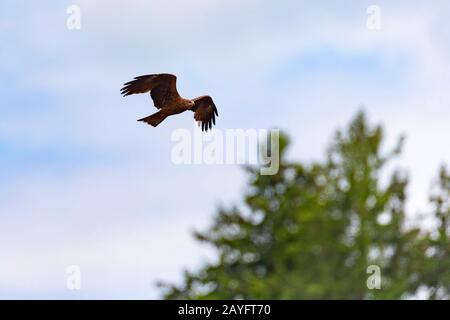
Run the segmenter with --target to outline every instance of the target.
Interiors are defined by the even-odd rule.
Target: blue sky
[[[446,15],[450,8],[448,1],[413,3],[409,1],[288,1],[186,0],[164,1],[42,1],[34,3],[3,0],[0,5],[0,94],[2,98],[0,115],[0,298],[158,298],[159,292],[154,285],[157,280],[179,281],[183,268],[194,268],[212,257],[211,252],[195,243],[190,234],[193,229],[207,226],[218,205],[238,203],[245,188],[245,176],[239,166],[175,166],[170,159],[172,131],[177,128],[193,128],[192,115],[185,114],[168,120],[155,130],[135,121],[153,112],[148,96],[120,97],[119,90],[123,83],[140,74],[170,72],[178,74],[178,90],[187,98],[211,93],[219,109],[217,129],[279,127],[294,136],[290,157],[303,160],[320,159],[336,128],[343,127],[363,105],[372,121],[384,123],[391,145],[402,132],[407,138],[404,155],[396,164],[405,167],[411,176],[408,207],[412,215],[425,211],[428,189],[440,163],[450,163],[449,135],[450,23]],[[65,267],[79,264],[82,274],[82,290],[67,290]],[[367,7],[374,4],[381,8],[382,28],[376,31],[366,28]],[[81,8],[81,30],[66,29],[67,7],[74,4]],[[167,201],[168,194],[177,194],[177,201]]]

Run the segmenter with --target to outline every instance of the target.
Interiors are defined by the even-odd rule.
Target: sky
[[[119,88],[136,75],[165,72],[176,73],[178,90],[185,98],[211,94],[219,110],[215,130],[280,128],[292,136],[290,159],[306,161],[320,160],[336,129],[345,127],[358,110],[364,109],[373,123],[382,123],[387,133],[386,147],[392,146],[401,133],[406,136],[405,152],[394,165],[403,168],[410,176],[408,211],[412,217],[427,211],[427,195],[439,165],[450,162],[450,107],[450,26],[448,1],[256,1],[219,0],[41,1],[37,2],[4,0],[0,4],[0,295],[4,299],[158,299],[162,292],[154,285],[159,280],[180,283],[183,269],[194,270],[214,257],[211,249],[194,242],[191,232],[207,228],[218,207],[241,203],[247,179],[240,165],[175,165],[171,160],[171,133],[178,128],[195,129],[191,113],[169,118],[156,129],[135,121],[155,111],[147,94],[121,98]],[[82,276],[79,291],[67,287],[68,266],[78,266]],[[80,29],[68,29],[67,24],[71,4],[80,8]],[[368,6],[380,8],[380,29],[368,28]]]

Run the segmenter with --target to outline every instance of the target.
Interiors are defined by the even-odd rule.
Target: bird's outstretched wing
[[[153,101],[156,108],[161,109],[167,104],[173,101],[176,101],[182,97],[180,97],[176,87],[176,76],[171,74],[155,74],[151,75],[146,75],[135,77],[133,81],[125,83],[123,88],[121,89],[121,93],[124,97],[133,94],[150,92]]]
[[[215,116],[219,116],[218,115],[217,109],[211,97],[209,96],[203,96],[193,99],[195,106],[191,109],[194,113],[194,119],[199,122],[201,122],[202,131],[207,131],[212,128],[212,125],[215,124]]]

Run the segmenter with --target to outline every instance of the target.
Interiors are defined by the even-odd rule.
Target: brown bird
[[[135,77],[133,81],[127,82],[121,90],[121,93],[124,97],[133,94],[150,92],[154,105],[159,111],[147,117],[137,120],[142,121],[155,127],[163,121],[166,117],[184,112],[190,110],[194,112],[194,119],[200,124],[201,122],[202,132],[212,128],[212,125],[215,124],[215,116],[218,116],[217,108],[210,96],[201,96],[191,100],[182,98],[179,94],[176,87],[176,76],[171,74],[154,74],[152,75],[146,75]]]

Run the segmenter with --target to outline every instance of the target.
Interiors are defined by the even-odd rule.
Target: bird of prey
[[[201,125],[202,131],[206,131],[212,128],[212,125],[215,124],[215,116],[218,116],[217,109],[211,97],[206,95],[195,98],[191,100],[182,98],[179,94],[176,87],[176,76],[171,74],[154,74],[135,77],[132,81],[125,83],[120,92],[124,97],[133,94],[149,92],[155,107],[160,111],[137,121],[142,121],[155,127],[163,121],[166,117],[184,112],[190,110],[194,112],[194,119]]]

